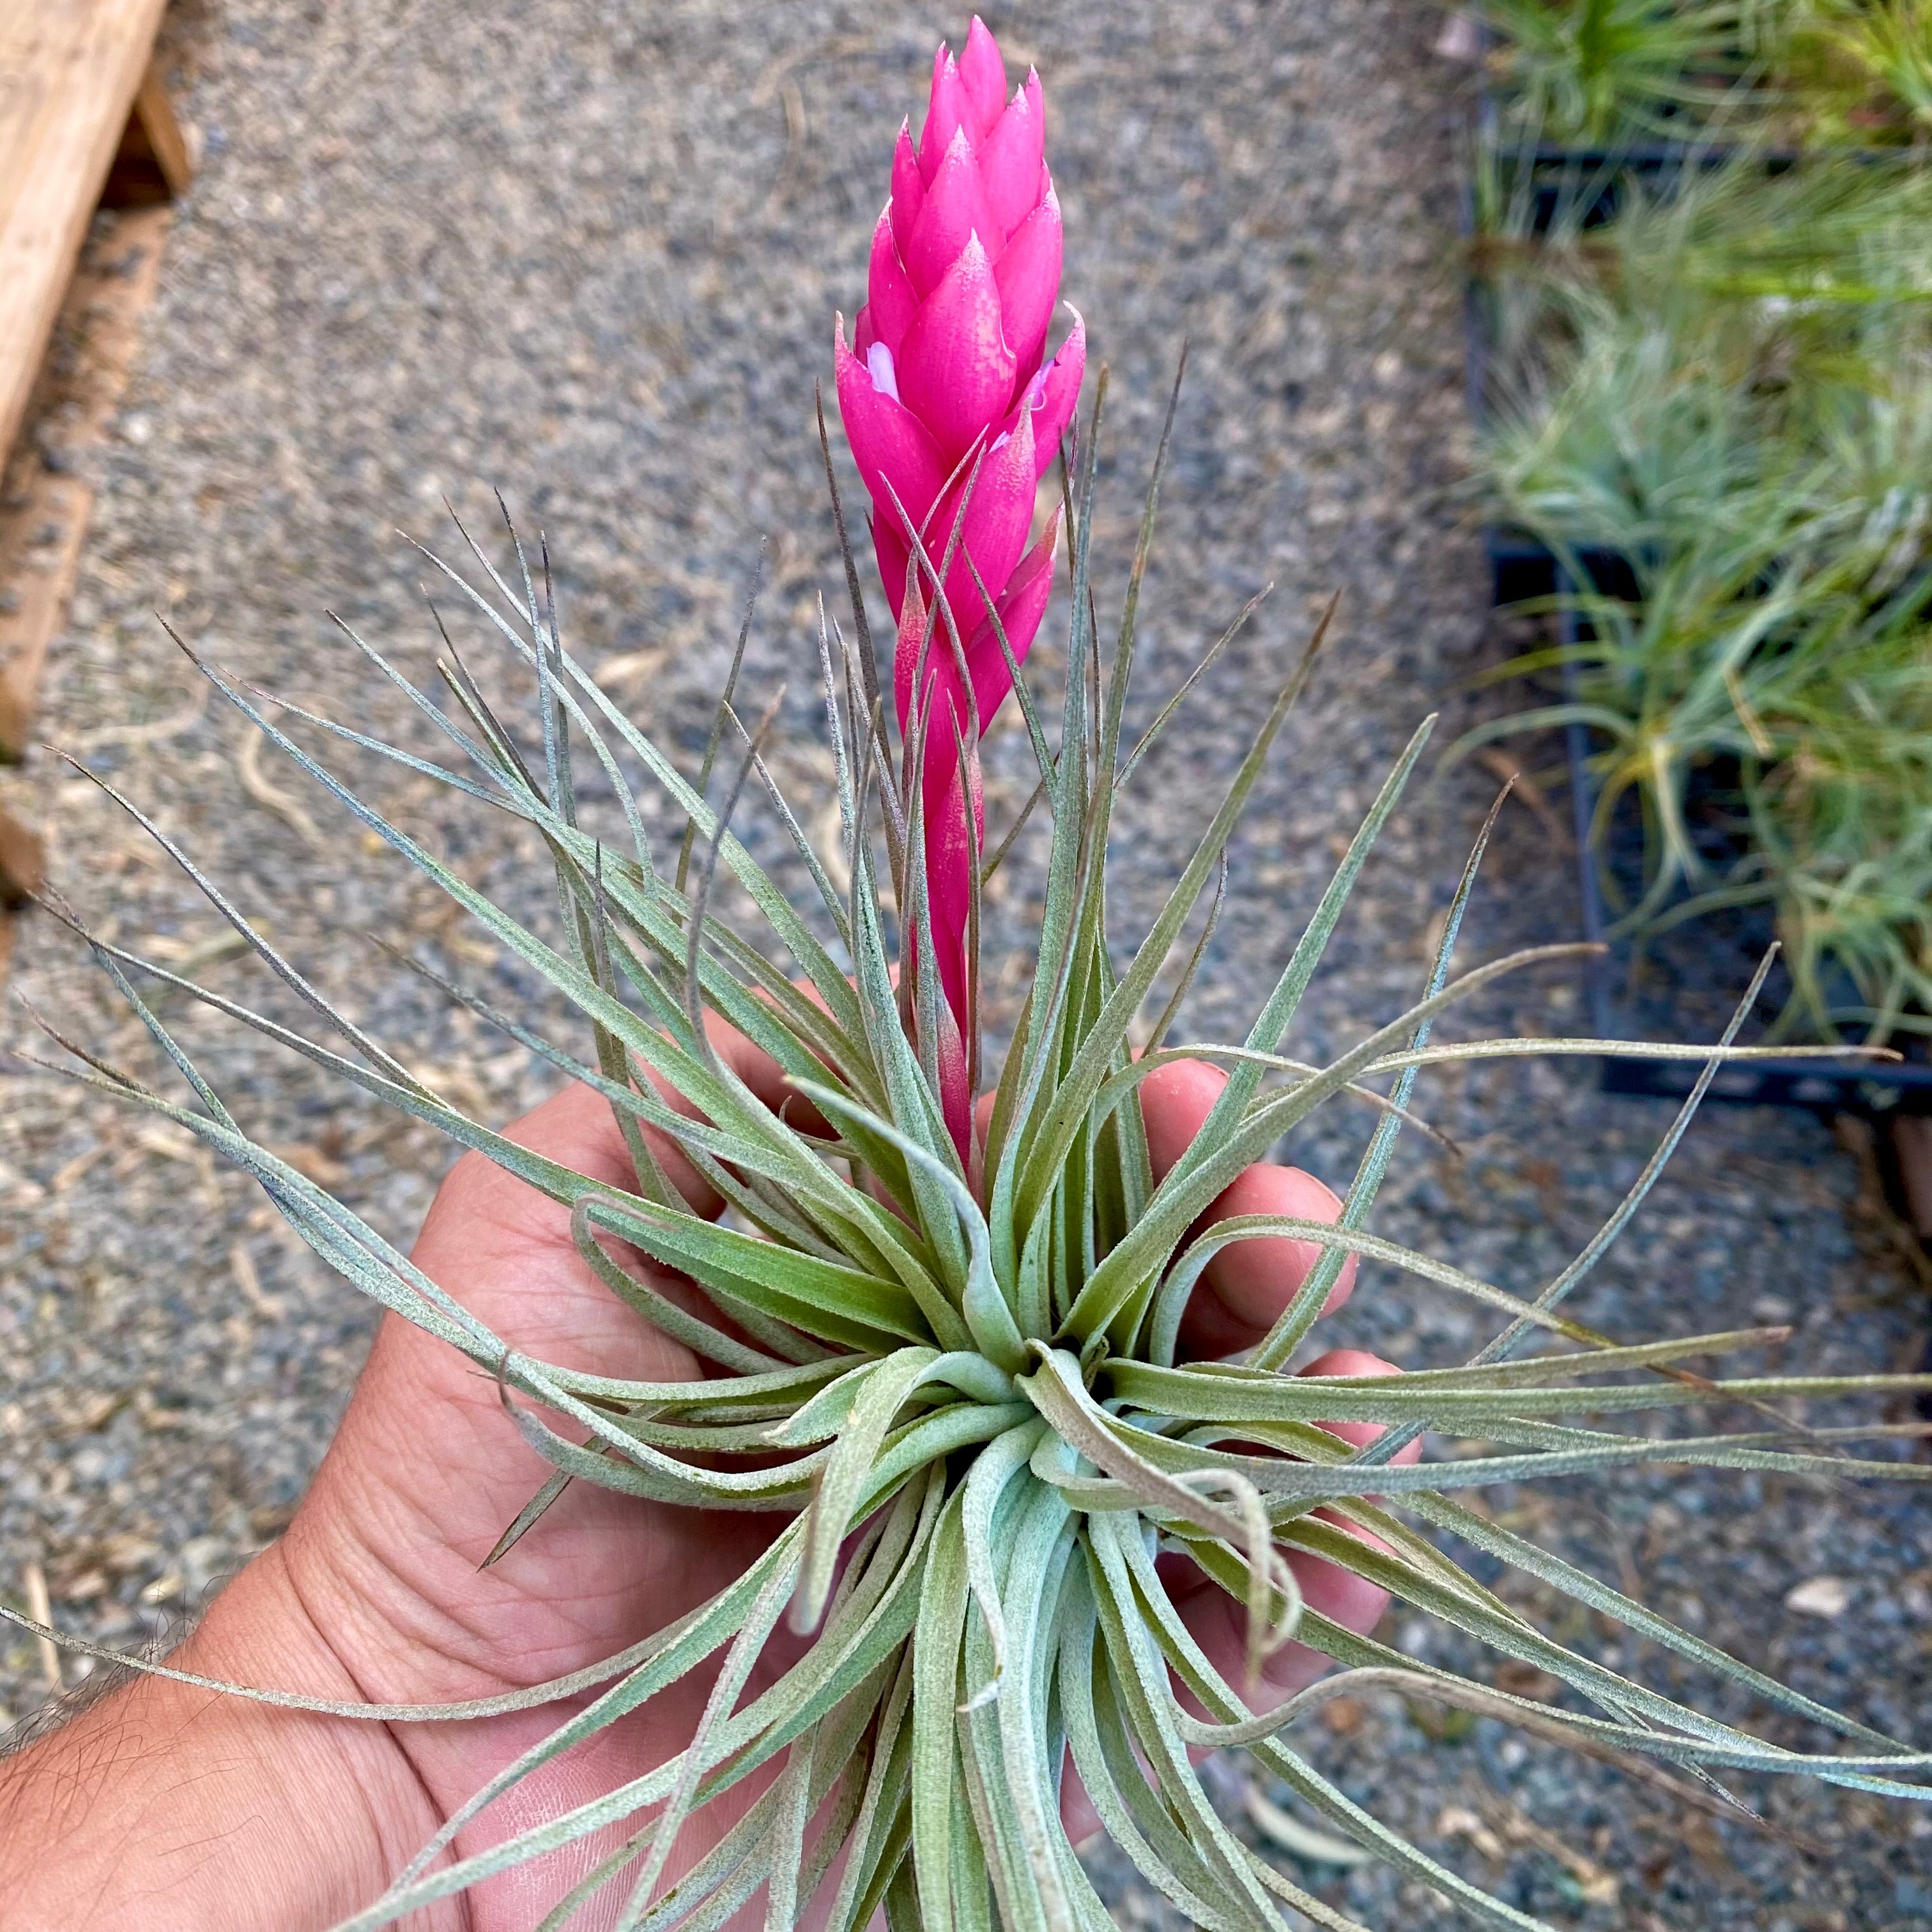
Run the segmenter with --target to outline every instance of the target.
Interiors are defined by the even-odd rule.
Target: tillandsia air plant
[[[556,1473],[510,1526],[492,1561],[518,1562],[571,1484],[592,1484],[671,1508],[769,1512],[772,1534],[734,1581],[602,1666],[491,1702],[492,1711],[560,1706],[556,1725],[452,1814],[347,1932],[396,1923],[429,1901],[599,1834],[592,1867],[543,1922],[648,1927],[1101,1928],[1112,1923],[1076,1856],[1062,1803],[1077,1789],[1149,1883],[1205,1928],[1354,1922],[1242,1841],[1216,1813],[1196,1767],[1219,1748],[1251,1754],[1324,1823],[1316,1844],[1386,1861],[1452,1899],[1478,1923],[1529,1928],[1539,1922],[1498,1900],[1370,1816],[1297,1748],[1296,1727],[1336,1694],[1391,1688],[1633,1767],[1690,1805],[1748,1818],[1718,1774],[1807,1773],[1840,1786],[1923,1798],[1932,1760],[1734,1660],[1454,1497],[1544,1477],[1609,1476],[1664,1462],[1825,1476],[1924,1479],[1925,1468],[1846,1445],[1891,1428],[1802,1426],[1778,1408],[1750,1432],[1651,1436],[1605,1420],[1711,1405],[1892,1394],[1925,1378],[1708,1379],[1682,1365],[1762,1345],[1782,1330],[1619,1342],[1569,1319],[1561,1306],[1642,1201],[1732,1046],[1617,1048],[1707,1063],[1696,1094],[1598,1236],[1556,1278],[1520,1296],[1368,1229],[1369,1215],[1422,1073],[1432,1065],[1602,1045],[1510,1038],[1442,1045],[1432,1030],[1449,1006],[1560,947],[1450,976],[1484,838],[1451,896],[1417,1004],[1324,1065],[1282,1052],[1283,1041],[1373,842],[1396,808],[1429,734],[1425,723],[1390,773],[1244,1040],[1234,1046],[1168,1046],[1204,939],[1150,1027],[1139,1022],[1191,920],[1217,896],[1227,842],[1298,692],[1311,646],[1262,712],[1224,798],[1149,931],[1120,948],[1107,930],[1109,817],[1186,686],[1135,741],[1125,736],[1136,609],[1166,453],[1159,450],[1116,634],[1103,651],[1089,571],[1104,376],[1077,439],[1062,435],[1078,333],[1044,358],[1058,216],[1040,156],[1043,97],[1034,79],[1010,100],[992,38],[978,26],[956,63],[942,53],[921,139],[902,138],[869,302],[837,367],[848,428],[873,502],[873,538],[898,620],[900,740],[878,685],[857,566],[845,546],[853,625],[822,624],[817,639],[843,848],[818,853],[727,706],[736,774],[716,806],[563,647],[546,575],[439,566],[477,622],[534,686],[535,734],[527,748],[452,652],[447,710],[371,646],[361,647],[446,739],[447,767],[310,714],[277,713],[220,670],[222,692],[377,837],[404,855],[588,1022],[592,1052],[441,982],[516,1042],[603,1096],[632,1150],[622,1185],[539,1156],[467,1117],[320,998],[212,885],[248,944],[338,1036],[326,1046],[96,935],[92,951],[192,1091],[178,1102],[94,1060],[74,1073],[178,1124],[258,1179],[310,1246],[356,1286],[496,1378],[519,1439]],[[556,1366],[509,1346],[317,1184],[248,1135],[141,990],[154,982],[250,1024],[569,1207],[583,1260],[611,1293],[686,1346],[700,1378],[628,1382]],[[981,885],[1005,847],[981,853],[976,734],[1010,682],[1050,821],[1036,974],[997,1076],[983,1082],[973,1042]],[[555,861],[560,916],[553,934],[519,922],[336,776],[296,732],[397,759],[534,827]],[[1352,1257],[1368,1257],[1466,1299],[1498,1319],[1466,1364],[1404,1376],[1287,1372]],[[1457,1565],[1439,1537],[1838,1741],[1813,1752],[1786,1748],[1707,1714],[1562,1641]],[[1404,1599],[1502,1658],[1534,1665],[1565,1687],[1549,1704],[1412,1660],[1325,1614],[1303,1589],[1312,1560]],[[1365,1102],[1372,1124],[1338,1218],[1215,1214],[1229,1185],[1325,1102]],[[1241,1361],[1190,1360],[1180,1346],[1189,1294],[1232,1244],[1288,1236],[1319,1252],[1271,1332]],[[685,1749],[646,1774],[532,1820],[516,1787],[666,1688],[695,1679],[703,1712]],[[1064,509],[1072,590],[1057,736],[1018,658],[1040,620],[1054,536],[1029,550],[1014,503],[1030,497],[1043,440],[1070,453]],[[1180,1058],[1228,1070],[1190,1144],[1156,1164],[1142,1107],[1144,1080]],[[731,829],[755,782],[793,838],[818,896],[802,909]],[[1174,1596],[1175,1562],[1226,1595],[1247,1652],[1231,1673],[1198,1642]],[[1342,1667],[1271,1708],[1258,1666],[1292,1638]],[[768,1054],[790,1087],[777,1112],[717,1045],[730,1028]],[[668,1141],[729,1208],[715,1221],[692,1210],[668,1181],[650,1135]],[[632,776],[668,794],[688,838],[675,860],[652,848]],[[472,1707],[304,1705],[393,1724],[460,1719]],[[748,894],[767,934],[715,907],[722,873]]]
[[[1806,0],[1796,10],[1784,60],[1792,76],[1790,92],[1806,134],[1813,141],[1865,147],[1894,143],[1922,145],[1932,127],[1932,8],[1922,0]]]
[[[1932,1010],[1932,738],[1926,456],[1932,451],[1931,174],[1903,159],[1824,160],[1772,175],[1750,154],[1687,182],[1630,190],[1615,219],[1585,233],[1566,230],[1503,266],[1483,447],[1489,490],[1500,514],[1544,542],[1563,565],[1566,587],[1533,613],[1562,620],[1560,640],[1499,667],[1496,676],[1563,675],[1555,702],[1487,724],[1474,737],[1574,722],[1592,732],[1600,844],[1622,800],[1640,800],[1646,832],[1642,888],[1622,907],[1625,929],[1648,933],[1720,908],[1761,903],[1774,911],[1790,979],[1780,1032],[1877,1040],[1927,1028]]]
[[[1768,29],[1785,9],[1784,0],[1482,0],[1472,10],[1492,37],[1485,64],[1512,122],[1534,128],[1540,138],[1581,146],[1615,149],[1640,142],[1700,138],[1713,112],[1735,111],[1739,92],[1748,89]]]
[[[1543,143],[1613,156],[1658,144],[1770,141],[1783,151],[1922,146],[1932,122],[1932,8],[1925,0],[1477,0],[1462,10],[1486,30],[1486,60],[1501,121]]]

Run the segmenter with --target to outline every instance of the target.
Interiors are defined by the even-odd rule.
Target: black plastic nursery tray
[[[1604,939],[1616,921],[1604,890],[1606,872],[1634,900],[1641,879],[1642,832],[1635,811],[1613,814],[1605,838],[1592,840],[1599,790],[1588,765],[1593,746],[1588,727],[1572,724],[1565,732],[1581,927],[1585,938],[1607,944],[1584,968],[1583,988],[1588,1027],[1596,1037],[1634,1041],[1715,1039],[1774,936],[1772,918],[1763,908],[1712,912],[1643,940]],[[1720,1068],[1708,1091],[1712,1099],[1878,1115],[1932,1113],[1932,1058],[1925,1039],[1906,1034],[1891,1042],[1906,1058],[1894,1062],[1802,1058],[1743,1061]],[[1552,593],[1562,583],[1557,559],[1520,532],[1488,532],[1497,605]],[[1643,1097],[1683,1098],[1700,1074],[1698,1064],[1606,1058],[1600,1064],[1603,1090]],[[1630,580],[1623,560],[1600,554],[1582,560],[1599,588],[1613,592]],[[1727,834],[1706,828],[1708,855],[1720,862],[1727,854]],[[1703,804],[1694,788],[1688,806],[1694,832]]]
[[[1720,1010],[1748,982],[1773,935],[1769,916],[1712,913],[1689,922],[1656,940],[1614,942],[1586,965],[1585,992],[1590,1023],[1598,1038],[1672,1040],[1714,1037],[1729,1015]],[[1932,1113],[1932,1064],[1922,1037],[1904,1034],[1890,1042],[1906,1058],[1897,1061],[1801,1058],[1753,1060],[1720,1067],[1708,1091],[1712,1099],[1870,1114]],[[1600,941],[1615,921],[1605,902],[1601,861],[1589,838],[1598,792],[1587,764],[1591,748],[1587,728],[1574,724],[1565,730],[1582,930],[1586,938]],[[1680,1098],[1688,1093],[1700,1070],[1696,1064],[1606,1058],[1600,1067],[1604,1090],[1640,1096]],[[1613,831],[1608,862],[1614,866],[1619,841]]]
[[[1586,231],[1606,224],[1618,212],[1632,184],[1640,184],[1654,193],[1662,188],[1671,193],[1684,177],[1717,171],[1736,158],[1737,149],[1720,145],[1662,144],[1618,150],[1571,148],[1544,143],[1523,158],[1531,172],[1529,211],[1533,236],[1545,236],[1555,224],[1558,212],[1568,204],[1578,226]],[[1799,158],[1794,152],[1760,152],[1756,158],[1766,174],[1783,174]]]

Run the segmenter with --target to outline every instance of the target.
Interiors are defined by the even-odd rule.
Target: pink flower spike
[[[1015,662],[1023,666],[1045,616],[1053,585],[1061,512],[1056,508],[1042,537],[1027,554],[1010,579],[1006,590],[995,607]],[[1010,690],[1011,680],[991,619],[983,621],[967,646],[966,656],[982,728],[990,725],[993,716]]]
[[[918,300],[895,244],[890,202],[875,227],[868,268],[868,302],[859,326],[869,326],[869,334],[858,347],[862,356],[872,340],[880,341],[896,354]]]
[[[970,767],[963,767],[960,755],[967,722],[950,673],[945,681],[932,680],[925,724],[925,748],[921,789],[926,819],[926,911],[946,1010],[942,1018],[939,1053],[942,1099],[956,1138],[970,1120],[952,1118],[952,1096],[964,1098],[964,1065],[949,1071],[945,1033],[958,1030],[958,1016],[964,1012],[965,940],[969,916],[972,864],[967,829],[969,810],[975,836],[983,839],[984,797]]]
[[[1036,475],[1043,476],[1058,452],[1060,440],[1073,417],[1084,374],[1085,351],[1084,319],[1069,303],[1075,319],[1072,329],[1051,362],[1035,380],[1039,400],[1030,402],[1034,435]]]
[[[934,918],[934,939],[945,998],[939,1018],[940,1039],[936,1043],[943,1118],[963,1162],[970,1163],[973,1123],[969,1067],[956,1015],[964,1008],[964,908],[958,908],[957,932],[948,931],[942,943],[940,917]],[[962,878],[970,860],[962,844],[958,861],[951,866],[952,874]],[[956,805],[950,813],[963,824],[963,814]]]
[[[1006,70],[994,38],[976,14],[973,18],[957,64],[970,109],[975,144],[983,140],[1006,106]]]
[[[898,635],[893,692],[902,731],[925,744],[922,804],[930,926],[944,998],[941,1039],[919,1044],[938,1072],[945,1120],[970,1163],[970,1093],[964,1044],[974,1037],[967,920],[971,902],[970,846],[982,809],[959,743],[974,712],[983,732],[1011,688],[995,621],[1018,661],[1029,651],[1052,596],[1058,517],[1029,550],[1038,485],[1074,416],[1085,364],[1084,328],[1078,315],[1059,353],[1045,361],[1062,265],[1062,214],[1046,162],[1044,92],[1036,71],[1008,99],[1005,64],[994,36],[974,17],[956,60],[942,43],[934,56],[928,110],[917,141],[902,124],[894,149],[887,212],[874,227],[855,355],[836,333],[836,382],[848,440],[872,502],[868,526]],[[934,580],[958,526],[958,543],[942,585]],[[909,944],[901,964],[917,972],[916,950]],[[948,621],[926,635],[941,600]]]
[[[909,121],[902,121],[892,163],[888,208],[898,248],[902,257],[923,206],[925,187],[910,135]]]
[[[1005,235],[1010,236],[1042,198],[1044,135],[1043,96],[1036,73],[1030,73],[1026,85],[1005,109],[980,146],[980,168],[988,202]]]
[[[924,206],[902,256],[912,287],[919,299],[930,296],[962,252],[968,239],[976,233],[982,240],[994,230],[994,220],[982,188],[977,165],[963,128],[957,133],[942,164],[928,185]],[[996,244],[987,249],[993,255]]]
[[[1059,285],[1062,262],[1062,227],[1058,200],[1052,194],[1022,222],[994,268],[1000,291],[1005,334],[1022,380],[1030,377],[1040,363]]]
[[[929,431],[947,461],[956,462],[1010,407],[1017,372],[1017,362],[1004,338],[998,287],[985,249],[974,236],[921,307],[905,332],[897,361],[900,396]]]
[[[936,52],[928,115],[919,142],[918,158],[920,176],[928,186],[934,179],[957,132],[966,127],[970,109],[954,58],[942,44]],[[972,134],[968,131],[968,146],[972,146]]]
[[[912,704],[916,674],[922,645],[929,663],[934,647],[926,640],[926,604],[921,586],[921,572],[908,568],[902,560],[900,573],[900,598],[895,615],[897,626],[894,666],[894,692],[898,721],[902,734],[910,734],[912,728]],[[902,559],[909,558],[908,547],[902,542],[898,544]],[[881,568],[885,568],[884,544],[880,542]]]
[[[876,518],[897,528],[900,514],[894,499],[914,520],[924,518],[945,484],[945,469],[930,437],[916,418],[880,383],[872,369],[846,348],[842,317],[835,331],[835,374],[841,416],[860,472],[874,501]],[[890,377],[893,370],[890,351],[883,342],[875,342],[868,351],[868,358],[884,358],[879,373]]]
[[[966,505],[960,543],[945,585],[948,605],[962,638],[970,636],[986,617],[985,600],[973,577],[973,568],[996,602],[1024,551],[1034,512],[1036,480],[1031,426],[1023,412],[1016,430],[992,446],[947,495],[926,536],[927,553],[935,566],[943,560],[961,501]],[[965,494],[970,478],[970,497]]]
[[[885,517],[875,514],[870,518],[876,559],[896,623],[904,622],[910,554],[909,545]],[[899,720],[902,728],[905,721],[902,707]]]

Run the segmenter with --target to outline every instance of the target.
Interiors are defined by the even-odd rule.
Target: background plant
[[[1848,146],[1922,142],[1932,128],[1932,9],[1922,0],[1808,0],[1794,14],[1783,57],[1807,131],[1814,140]]]
[[[1474,11],[1492,37],[1486,62],[1507,116],[1515,126],[1533,128],[1540,139],[1580,146],[1616,148],[1642,140],[1694,138],[1752,75],[1785,7],[1780,0],[1484,0]]]
[[[1932,124],[1932,10],[1925,0],[1481,0],[1465,10],[1481,25],[1487,41],[1484,65],[1500,118],[1550,145],[1616,153],[1654,144],[1772,137],[1783,146],[1870,148],[1918,144]]]
[[[1646,833],[1644,879],[1624,924],[1650,929],[1724,907],[1762,902],[1774,908],[1792,977],[1781,1030],[1876,1038],[1923,1027],[1932,970],[1924,906],[1932,797],[1923,754],[1929,712],[1924,586],[1932,350],[1928,314],[1932,180],[1910,158],[1786,160],[1756,146],[1640,176],[1610,160],[1538,168],[1521,142],[1487,146],[1478,174],[1490,344],[1484,462],[1498,512],[1556,552],[1570,588],[1547,605],[1558,640],[1502,672],[1563,673],[1556,701],[1478,734],[1579,722],[1597,734],[1598,839],[1627,794],[1639,796]]]

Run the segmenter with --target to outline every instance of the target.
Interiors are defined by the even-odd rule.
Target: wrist
[[[383,1724],[275,1708],[158,1678],[143,1677],[110,1695],[0,1767],[0,1888],[9,1932],[58,1932],[80,1922],[104,1932],[237,1932],[271,1924],[292,1932],[328,1926],[370,1902],[436,1827],[434,1807],[406,1757]],[[168,1660],[175,1667],[223,1681],[350,1702],[364,1694],[303,1610],[277,1546],[255,1559],[216,1600],[199,1630]],[[460,1903],[424,1919],[424,1932],[464,1932]]]

